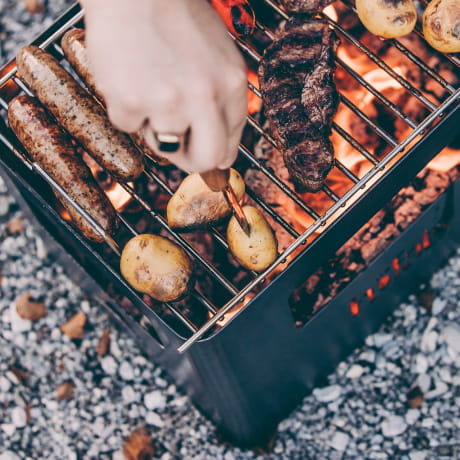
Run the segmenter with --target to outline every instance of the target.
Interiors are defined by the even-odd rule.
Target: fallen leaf
[[[22,232],[24,228],[22,219],[18,216],[16,216],[7,222],[6,227],[8,233],[12,235],[13,234],[17,234]]]
[[[109,348],[110,344],[110,329],[106,327],[103,331],[98,343],[97,348],[97,354],[99,358],[104,356],[107,352]]]
[[[10,367],[9,370],[16,378],[20,384],[24,384],[27,379],[28,379],[29,375],[29,374],[27,371],[20,369],[16,367]]]
[[[31,404],[30,402],[26,402],[25,406],[26,420],[26,424],[29,425],[31,424]]]
[[[409,390],[407,394],[407,398],[409,406],[413,409],[415,409],[419,407],[423,404],[424,400],[424,396],[423,392],[419,386],[416,386]]]
[[[41,302],[36,302],[31,299],[31,294],[28,292],[26,292],[17,300],[16,305],[16,310],[18,314],[21,318],[33,321],[37,321],[47,315],[47,309],[45,305]]]
[[[417,299],[420,306],[425,309],[428,313],[431,313],[434,300],[435,296],[434,292],[430,289],[426,289],[421,291],[417,294]]]
[[[62,333],[66,335],[72,339],[78,339],[83,337],[84,331],[84,326],[86,322],[86,317],[84,313],[81,312],[76,314],[60,327]]]
[[[44,11],[44,4],[42,0],[23,0],[24,6],[29,13],[36,14],[40,13]]]
[[[59,401],[63,400],[67,400],[71,398],[73,396],[75,389],[75,385],[73,381],[66,381],[61,384],[58,387],[56,392],[56,396]]]
[[[152,439],[145,427],[139,427],[132,432],[125,441],[123,448],[123,453],[127,460],[149,460],[153,458],[154,453],[152,445],[153,440]]]

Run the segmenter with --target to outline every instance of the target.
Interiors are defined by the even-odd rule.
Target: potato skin
[[[417,14],[415,4],[413,0],[356,0],[356,6],[358,15],[363,24],[370,32],[375,34],[384,38],[393,38],[402,36],[411,32],[416,24]]]
[[[193,173],[185,178],[169,201],[166,210],[168,225],[172,228],[187,230],[206,228],[211,224],[229,215],[231,211],[223,192],[212,192],[197,172]],[[241,201],[245,192],[245,186],[242,176],[235,170],[230,168],[230,176],[229,181],[239,202]]]
[[[427,7],[423,16],[423,32],[426,40],[431,46],[441,52],[452,53],[460,52],[460,2],[457,0],[432,0]]]
[[[177,300],[187,294],[191,288],[193,266],[191,261],[184,250],[169,240],[160,236],[149,234],[140,234],[128,241],[121,254],[120,267],[121,273],[128,283],[136,290],[149,295],[158,301],[165,302]]]
[[[230,219],[227,229],[227,240],[232,253],[241,265],[251,270],[258,271],[262,271],[275,261],[278,255],[277,246],[277,241],[273,231],[261,212],[256,208],[252,206],[244,206],[243,210],[250,226],[250,236],[248,237],[241,228],[238,222],[234,216]]]

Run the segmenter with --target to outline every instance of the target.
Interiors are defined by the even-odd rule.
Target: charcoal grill
[[[72,277],[83,276],[93,298],[101,303],[134,335],[145,352],[168,371],[218,427],[227,439],[243,446],[260,445],[267,441],[280,421],[302,397],[373,331],[411,289],[444,261],[456,243],[457,217],[452,209],[460,196],[460,186],[456,183],[406,231],[411,243],[420,241],[424,232],[432,231],[432,251],[420,254],[409,251],[408,257],[416,258],[415,269],[404,272],[371,302],[362,295],[367,288],[374,287],[378,278],[389,271],[394,257],[398,257],[408,244],[408,239],[396,241],[340,294],[301,328],[296,328],[288,303],[290,293],[325,261],[444,147],[455,138],[460,121],[460,88],[454,87],[400,41],[392,39],[391,44],[445,90],[446,97],[437,105],[334,20],[327,18],[345,42],[349,42],[427,108],[427,115],[419,124],[369,83],[349,64],[337,57],[337,65],[384,105],[392,116],[403,121],[411,132],[399,142],[381,126],[373,121],[343,94],[339,99],[390,147],[384,157],[378,157],[366,149],[342,127],[334,122],[333,129],[369,163],[368,171],[360,178],[338,160],[334,166],[350,183],[348,190],[339,197],[325,182],[322,191],[332,203],[326,211],[318,212],[309,205],[308,195],[299,195],[253,154],[251,145],[240,144],[240,161],[260,170],[312,220],[301,233],[279,215],[276,208],[249,189],[250,198],[291,236],[291,242],[272,265],[262,273],[245,272],[244,284],[233,278],[225,263],[216,264],[200,251],[199,247],[168,227],[162,213],[151,207],[148,193],[140,193],[135,184],[122,186],[151,221],[190,254],[199,269],[219,288],[210,293],[198,286],[186,301],[190,307],[172,303],[160,305],[137,293],[123,280],[118,269],[119,250],[128,238],[138,232],[125,212],[118,212],[124,230],[101,245],[90,244],[76,232],[52,205],[50,189],[55,188],[71,201],[62,189],[37,165],[33,163],[0,116],[1,164],[32,212],[53,239],[53,246],[62,246]],[[82,22],[83,12],[75,5],[33,42],[63,61],[59,40],[66,30]],[[13,60],[0,73],[0,111],[5,115],[9,100],[19,92],[30,92],[17,75]],[[257,33],[269,40],[273,38],[273,21],[288,17],[272,0],[261,0],[255,4],[271,21],[263,22],[258,15]],[[148,160],[143,179],[169,194],[173,192],[160,167]],[[233,37],[252,66],[259,61],[261,53],[251,41]],[[275,145],[275,141],[255,116],[247,115],[247,130]],[[210,231],[216,247],[225,253],[229,247],[218,228]],[[444,55],[445,59],[457,73],[460,61],[455,55]],[[359,296],[360,314],[350,313],[349,301]],[[96,229],[101,230],[77,204],[72,203]],[[248,82],[249,89],[259,96],[258,89]],[[118,301],[122,297],[129,300],[132,307]]]

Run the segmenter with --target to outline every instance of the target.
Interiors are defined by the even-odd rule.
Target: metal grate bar
[[[290,234],[295,238],[297,238],[301,235],[289,225],[282,217],[272,210],[272,208],[264,202],[262,198],[261,198],[254,192],[250,189],[248,189],[247,194],[280,225]]]
[[[258,161],[246,147],[240,144],[239,148],[239,152],[241,153],[254,165],[268,177],[287,195],[307,213],[315,219],[318,219],[320,216],[297,195],[291,188],[286,185],[274,174],[270,171]]]
[[[218,310],[204,295],[200,293],[199,294],[195,287],[191,294],[191,295],[202,303],[211,313],[215,314]],[[131,224],[127,220],[121,213],[117,213],[120,220],[130,232],[134,236],[140,235]],[[169,308],[175,308],[172,304]],[[165,304],[168,302],[162,302]]]
[[[323,184],[323,185],[321,188],[321,189],[329,198],[335,202],[338,202],[340,199],[340,197],[334,193],[331,189]]]
[[[431,110],[435,110],[436,105],[426,98],[423,94],[404,78],[398,74],[374,53],[356,39],[351,35],[337,23],[328,17],[324,16],[327,20],[329,24],[337,30],[362,52],[372,61],[376,64],[395,80],[403,87],[409,91],[414,96],[423,104]]]
[[[359,178],[354,174],[347,168],[336,158],[335,161],[335,166],[349,179],[356,184],[357,183],[359,182]]]

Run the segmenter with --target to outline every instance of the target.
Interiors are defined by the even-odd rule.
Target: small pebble
[[[445,327],[442,331],[440,336],[440,340],[446,343],[448,347],[454,350],[455,352],[460,353],[460,327],[456,325],[452,324]]]
[[[392,437],[397,436],[405,432],[407,425],[403,418],[399,416],[392,416],[382,421],[381,428],[382,432],[385,437]]]
[[[163,409],[166,405],[166,399],[164,395],[159,391],[153,391],[144,395],[144,403],[147,409],[151,410],[158,409]]]
[[[313,394],[318,401],[323,402],[330,402],[336,400],[340,395],[342,390],[340,386],[338,385],[333,385],[322,388],[317,388],[313,390]]]
[[[333,435],[329,442],[330,446],[339,451],[345,451],[349,442],[350,438],[351,437],[347,434],[341,431],[336,431]]]
[[[346,377],[352,379],[360,377],[363,373],[364,372],[364,368],[361,366],[357,364],[355,364],[350,367],[346,374]]]
[[[100,361],[101,366],[105,373],[109,375],[115,375],[116,372],[118,367],[117,363],[113,357],[109,355],[110,356],[104,356]]]

